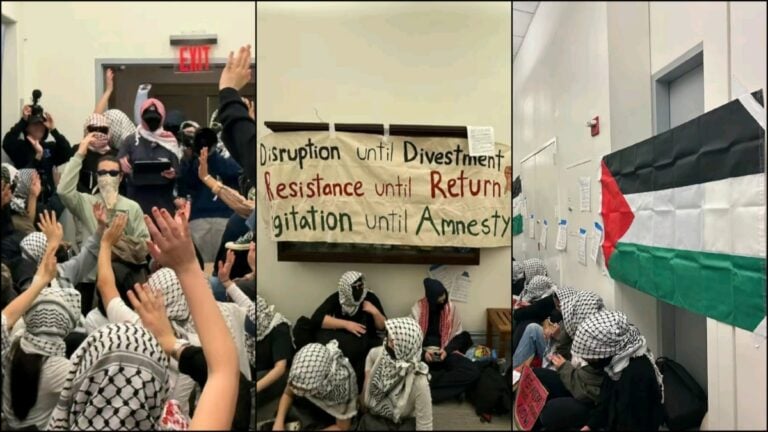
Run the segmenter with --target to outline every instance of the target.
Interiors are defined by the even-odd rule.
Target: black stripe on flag
[[[663,133],[603,157],[606,165],[616,180],[623,194],[646,192],[681,187],[729,178],[765,172],[763,161],[764,131],[737,99]],[[763,106],[762,92],[758,90],[751,95]]]
[[[517,197],[522,191],[521,181],[520,176],[517,176],[513,182],[512,189],[512,197],[513,199]]]

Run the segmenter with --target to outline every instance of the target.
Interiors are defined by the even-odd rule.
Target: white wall
[[[210,56],[222,58],[245,43],[254,45],[255,33],[255,6],[252,1],[238,2],[106,2],[9,2],[3,1],[3,15],[8,10],[16,21],[17,37],[14,43],[18,53],[18,84],[7,87],[3,76],[2,127],[4,133],[19,119],[21,106],[18,98],[24,98],[25,103],[30,103],[32,90],[38,88],[44,92],[40,104],[52,114],[59,130],[73,143],[81,140],[83,123],[97,101],[95,78],[95,58],[177,59],[177,50],[170,46],[169,35],[201,30],[218,35],[218,43]]]
[[[511,8],[509,4],[457,3],[281,3],[257,4],[257,120],[260,135],[268,132],[263,126],[264,121],[317,121],[315,107],[324,121],[423,124],[486,124],[494,126],[497,141],[510,143]],[[270,240],[261,218],[257,218],[258,291],[291,320],[310,313],[337,288],[338,279],[345,270],[355,269],[365,273],[372,288],[382,300],[385,311],[391,317],[406,315],[416,300],[422,296],[427,265],[299,263],[277,263],[275,243]],[[511,305],[510,247],[481,250],[480,267],[469,267],[472,283],[469,304],[457,303],[468,331],[485,331],[485,308]]]
[[[514,123],[513,169],[519,173],[519,160],[551,135],[558,135],[567,154],[568,143],[587,142],[578,126],[600,109],[601,125],[610,135],[610,144],[594,139],[592,149],[581,147],[587,157],[592,156],[594,164],[603,155],[651,136],[650,77],[698,43],[704,42],[704,92],[705,110],[710,110],[733,99],[730,77],[732,73],[751,91],[766,87],[766,7],[764,2],[610,2],[605,13],[605,3],[541,3],[513,66]],[[702,426],[703,430],[766,430],[766,340],[755,339],[751,333],[708,319],[707,329],[709,413]],[[563,279],[580,280],[580,288],[613,293],[611,300],[635,322],[657,352],[658,326],[656,300],[624,285],[606,281],[603,276],[582,268],[564,253]],[[560,166],[561,179],[558,186],[562,192],[570,175],[564,167]],[[523,188],[532,194],[548,185],[527,185]],[[522,238],[514,237],[513,250],[517,257]],[[569,95],[568,101],[556,101],[554,95]],[[591,22],[586,25],[579,18],[589,14]],[[610,116],[602,117],[606,106],[610,106]],[[574,54],[562,51],[564,46],[569,46]]]

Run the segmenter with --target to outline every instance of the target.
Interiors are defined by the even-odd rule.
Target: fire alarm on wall
[[[587,121],[587,126],[591,128],[591,136],[597,136],[599,133],[599,116],[597,116],[588,122]]]

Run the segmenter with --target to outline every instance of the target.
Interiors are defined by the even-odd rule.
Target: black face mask
[[[157,111],[147,110],[142,114],[142,119],[146,124],[149,130],[152,132],[156,131],[160,127],[161,119],[160,115]]]
[[[60,245],[56,251],[56,255],[57,263],[63,263],[67,261],[72,258],[73,254],[73,250],[69,247],[65,245]]]
[[[353,298],[355,302],[359,302],[363,294],[364,290],[364,285],[362,281],[359,280],[352,284],[352,290]]]
[[[605,358],[593,361],[588,361],[587,363],[591,366],[596,369],[601,370],[608,366],[610,363],[612,359],[612,357],[607,357],[609,358]]]

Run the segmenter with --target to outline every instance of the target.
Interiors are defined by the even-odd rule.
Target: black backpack
[[[708,408],[708,396],[702,388],[683,366],[673,360],[666,357],[661,357],[656,360],[656,364],[663,376],[664,392],[664,420],[669,430],[683,430],[693,428],[699,428]]]
[[[501,374],[497,362],[491,362],[480,367],[480,377],[476,383],[467,393],[467,397],[475,406],[477,415],[489,419],[493,414],[498,415],[503,415],[511,412],[512,402],[511,391]]]

